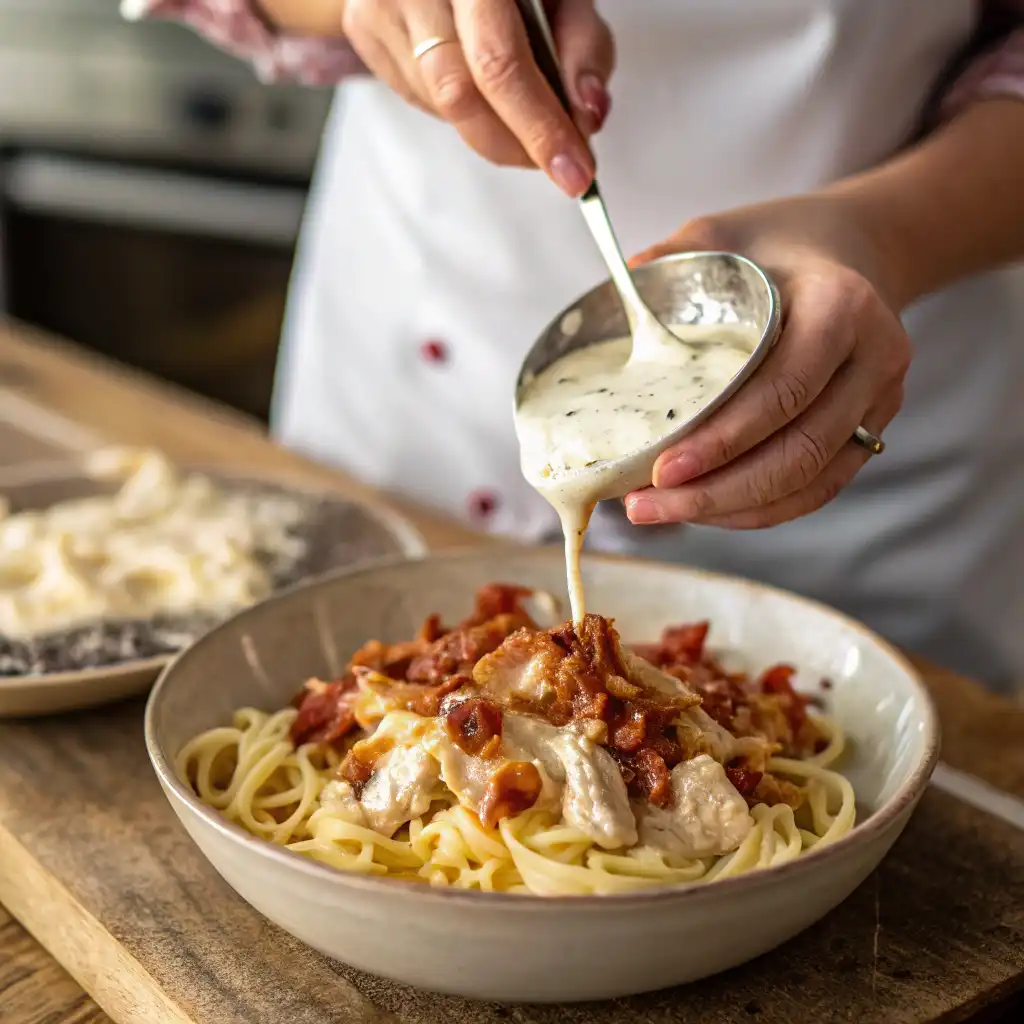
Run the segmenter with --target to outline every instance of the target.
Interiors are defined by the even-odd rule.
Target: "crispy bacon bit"
[[[751,798],[762,779],[764,772],[750,770],[744,761],[737,759],[728,764],[725,768],[726,776],[743,798]]]
[[[408,669],[414,658],[428,648],[428,642],[422,639],[418,639],[390,645],[386,645],[376,640],[369,641],[353,655],[349,663],[349,670],[359,667],[365,667],[397,680],[405,679]]]
[[[759,781],[752,794],[746,797],[748,804],[753,805],[761,803],[771,806],[782,803],[787,805],[795,810],[803,804],[804,795],[801,789],[789,781],[780,779],[766,772]]]
[[[531,762],[516,761],[506,763],[491,776],[480,806],[480,819],[487,828],[495,828],[501,819],[519,814],[533,806],[539,797],[542,789],[542,780],[537,767]]]
[[[666,661],[695,664],[700,662],[703,656],[706,639],[710,626],[708,621],[667,628],[663,633],[660,646]]]
[[[357,799],[361,796],[363,789],[376,769],[375,762],[363,760],[354,751],[350,750],[338,768],[338,776],[350,784]]]
[[[670,803],[672,797],[670,775],[665,760],[651,749],[642,749],[634,757],[633,764],[636,774],[635,782],[639,787],[641,794],[656,806],[665,807]]]
[[[693,755],[687,753],[679,743],[668,734],[663,733],[662,735],[656,735],[650,738],[648,742],[649,748],[665,760],[668,765],[673,766]]]
[[[319,680],[311,680],[297,698],[298,714],[290,728],[290,738],[297,747],[307,743],[319,743],[334,744],[352,730],[356,724],[352,704],[356,684],[354,677],[348,676],[340,680],[327,684]]]
[[[441,624],[441,617],[437,614],[432,614],[426,618],[418,633],[417,640],[426,643],[431,643],[435,641],[445,634],[449,630]]]
[[[788,756],[803,757],[820,750],[823,731],[806,713],[812,698],[796,692],[792,684],[793,669],[785,664],[769,668],[755,683],[744,674],[727,672],[706,648],[708,623],[702,622],[665,629],[660,643],[635,648],[641,655],[667,673],[679,679],[701,696],[702,709],[720,725],[738,737],[756,736],[764,739]]]
[[[627,702],[611,729],[611,744],[617,749],[626,753],[633,753],[639,750],[643,744],[647,734],[647,719],[643,712],[636,706]]]
[[[485,758],[492,757],[500,750],[502,730],[502,712],[494,703],[478,698],[473,698],[457,704],[447,713],[445,720],[446,731],[454,743],[467,754]]]
[[[353,671],[357,679],[372,690],[381,693],[388,703],[390,710],[403,710],[429,717],[439,716],[445,698],[466,686],[472,687],[472,678],[462,675],[452,676],[436,686],[430,686],[396,681],[364,668],[356,667]]]
[[[807,699],[795,691],[791,680],[797,669],[787,665],[777,665],[765,671],[760,678],[759,687],[762,693],[776,695],[784,713],[789,721],[794,733],[798,733],[806,718],[806,709]]]
[[[622,700],[628,700],[640,696],[643,692],[641,688],[630,683],[622,677],[617,675],[610,675],[605,682],[608,692],[613,696]]]
[[[481,624],[465,627],[442,636],[410,661],[405,676],[411,682],[438,684],[452,674],[471,674],[474,666],[479,659],[497,649],[503,641],[521,627],[528,625],[529,619],[513,613],[506,613],[495,617]]]
[[[522,624],[535,628],[535,624],[523,605],[523,601],[534,595],[532,590],[518,585],[501,583],[491,583],[480,588],[476,594],[474,611],[459,627],[463,629],[483,624],[499,616],[508,615],[524,620]]]

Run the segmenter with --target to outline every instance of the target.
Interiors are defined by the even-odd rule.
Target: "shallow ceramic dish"
[[[927,783],[938,753],[936,712],[910,664],[864,627],[818,604],[760,585],[674,566],[611,558],[584,557],[583,572],[590,607],[613,616],[625,640],[654,641],[665,625],[706,617],[712,621],[711,646],[743,652],[752,670],[784,659],[800,666],[802,683],[817,692],[821,677],[830,678],[829,710],[844,724],[852,746],[839,765],[858,791],[860,824],[836,844],[775,869],[687,889],[669,888],[628,895],[552,898],[445,890],[340,872],[252,837],[200,803],[172,768],[174,756],[186,741],[201,730],[228,723],[234,709],[247,704],[270,710],[284,706],[307,677],[336,675],[339,663],[371,636],[388,641],[408,638],[430,611],[452,620],[466,613],[476,587],[491,581],[513,582],[562,594],[565,566],[557,550],[504,551],[450,554],[331,575],[268,600],[223,624],[177,658],[159,679],[147,706],[145,728],[149,754],[172,808],[212,865],[251,906],[306,943],[358,968],[428,989],[505,1001],[560,1001],[610,998],[691,981],[746,961],[787,940],[834,908],[871,872],[899,836]]]
[[[330,570],[398,555],[414,557],[425,552],[425,544],[416,529],[404,518],[328,493],[314,492],[283,479],[186,466],[201,472],[227,487],[262,493],[293,495],[308,501],[316,519],[310,528],[309,551],[289,575],[292,581]],[[149,688],[173,655],[169,653],[154,656],[134,657],[103,665],[17,675],[0,674],[0,718],[48,714],[94,706],[137,694]],[[25,509],[41,509],[64,500],[111,492],[117,484],[100,482],[73,465],[54,465],[21,467],[0,471],[0,493],[15,512]],[[61,642],[61,634],[56,634],[54,646]],[[174,633],[173,624],[164,631]],[[6,643],[0,636],[0,649]]]

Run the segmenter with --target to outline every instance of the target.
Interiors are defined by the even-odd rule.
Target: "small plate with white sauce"
[[[387,557],[420,557],[426,548],[415,527],[400,517],[336,495],[306,490],[282,480],[216,469],[178,468],[158,452],[110,447],[73,462],[20,467],[0,471],[0,717],[38,715],[98,705],[146,690],[170,658],[229,615],[294,583],[326,571]]]

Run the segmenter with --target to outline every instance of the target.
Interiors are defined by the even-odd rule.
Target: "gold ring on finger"
[[[426,39],[415,46],[413,50],[413,56],[414,60],[418,60],[434,49],[445,44],[455,43],[457,40],[437,36]]]

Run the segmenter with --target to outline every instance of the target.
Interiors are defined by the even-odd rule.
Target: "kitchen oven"
[[[261,85],[248,68],[174,24],[121,22],[115,0],[0,0],[0,237],[3,254],[0,297],[4,311],[260,416],[266,413],[290,267],[309,180],[330,98],[327,92]]]

